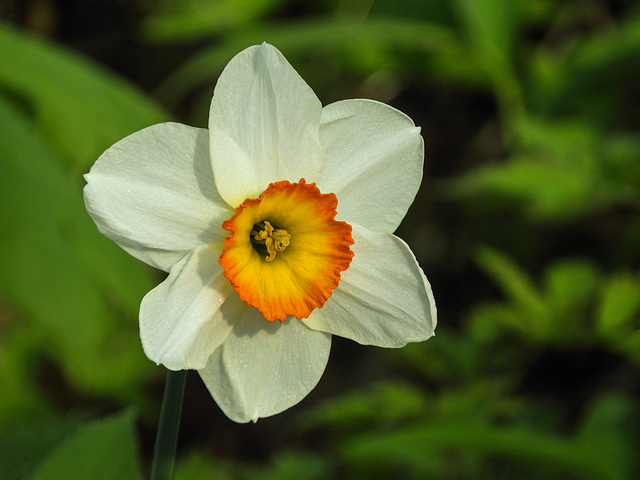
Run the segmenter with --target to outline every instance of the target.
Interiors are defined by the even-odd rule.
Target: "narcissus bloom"
[[[240,423],[279,413],[299,402],[316,386],[327,364],[332,334],[364,344],[395,348],[432,337],[436,322],[436,309],[430,286],[407,245],[393,234],[416,195],[422,178],[423,142],[418,129],[406,115],[384,104],[366,100],[341,101],[322,107],[319,99],[275,47],[265,44],[248,48],[231,60],[220,76],[211,103],[208,130],[175,123],[157,124],[132,134],[109,148],[85,176],[84,203],[101,232],[139,260],[169,273],[166,279],[144,297],[140,310],[140,335],[146,356],[171,370],[196,369],[225,415]]]

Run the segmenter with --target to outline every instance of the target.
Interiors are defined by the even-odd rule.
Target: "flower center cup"
[[[302,179],[297,183],[282,181],[273,183],[256,199],[246,199],[236,210],[236,214],[222,224],[223,228],[231,232],[224,240],[225,247],[219,259],[226,275],[242,300],[256,308],[270,321],[278,320],[283,321],[290,315],[300,319],[308,317],[314,309],[323,305],[339,282],[341,272],[347,269],[353,256],[350,246],[354,243],[351,234],[351,226],[345,222],[335,220],[337,201],[335,194],[322,194],[314,183],[308,184]]]

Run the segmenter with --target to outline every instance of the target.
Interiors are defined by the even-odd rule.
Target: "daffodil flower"
[[[108,149],[96,162],[86,176],[85,206],[101,232],[139,260],[169,273],[166,279],[143,298],[139,314],[141,342],[147,357],[171,370],[196,369],[221,409],[234,421],[246,422],[277,414],[299,402],[316,386],[327,364],[333,334],[367,345],[398,347],[432,337],[436,322],[436,309],[430,285],[407,245],[393,234],[418,191],[423,169],[423,141],[419,130],[408,116],[382,103],[366,100],[345,100],[322,107],[316,95],[275,47],[265,44],[248,48],[231,60],[220,76],[211,102],[208,130],[170,122],[154,125],[128,136]]]

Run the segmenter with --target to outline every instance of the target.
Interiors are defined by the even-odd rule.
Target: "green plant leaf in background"
[[[308,428],[318,425],[347,430],[365,426],[389,426],[404,422],[408,419],[416,419],[428,409],[428,403],[420,391],[414,386],[397,382],[387,382],[378,384],[365,392],[357,392],[327,402],[317,407],[305,416],[304,423],[304,428]]]
[[[174,480],[325,480],[331,478],[339,478],[332,474],[331,467],[333,462],[328,458],[320,454],[294,450],[279,451],[267,464],[247,461],[239,462],[232,462],[225,458],[215,457],[208,452],[195,450],[178,459],[174,472]]]
[[[3,266],[3,274],[0,278],[0,289],[37,330],[31,340],[59,362],[68,379],[83,389],[91,391],[117,390],[135,385],[148,366],[140,347],[137,332],[136,312],[142,295],[153,284],[149,272],[101,236],[85,212],[79,188],[62,170],[56,157],[33,132],[26,120],[0,97],[0,163],[4,169],[0,180],[0,202],[3,207],[0,214],[0,261]],[[7,336],[11,336],[11,323],[7,330]]]
[[[597,327],[603,334],[608,335],[627,334],[640,327],[636,322],[640,320],[640,276],[631,274],[627,272],[620,272],[608,280],[602,289],[601,296],[600,307],[597,316]]]
[[[592,125],[605,130],[617,125],[616,118],[626,102],[630,99],[629,95],[637,85],[636,79],[640,73],[640,17],[635,14],[592,35],[585,36],[576,44],[564,49],[551,44],[549,48],[540,48],[531,62],[531,82],[527,91],[531,111],[547,119],[578,116]]]
[[[369,473],[375,472],[377,478],[383,478],[380,474],[397,475],[402,472],[403,478],[424,478],[424,474],[430,473],[436,478],[446,478],[442,472],[455,471],[458,478],[487,478],[470,475],[465,477],[465,464],[471,464],[476,471],[480,470],[477,464],[478,457],[486,460],[499,459],[501,465],[524,466],[532,475],[525,478],[555,478],[596,479],[608,480],[629,478],[633,458],[629,454],[633,447],[624,445],[635,427],[635,423],[619,424],[619,420],[632,418],[633,407],[622,399],[613,403],[604,398],[603,403],[596,403],[583,423],[584,429],[576,435],[569,438],[548,434],[529,426],[505,426],[489,425],[483,422],[433,421],[400,429],[380,435],[370,435],[352,436],[341,445],[340,451],[354,470],[354,474],[363,478]],[[500,478],[520,478],[503,467]],[[621,446],[621,451],[610,457],[604,453]],[[612,428],[606,427],[606,421],[614,418],[618,423]],[[535,472],[546,472],[541,477]],[[408,472],[406,466],[412,466]]]
[[[508,256],[487,247],[477,249],[475,259],[480,267],[499,287],[506,296],[507,301],[479,304],[472,313],[471,328],[477,338],[490,338],[503,329],[515,331],[524,339],[533,339],[544,342],[578,343],[586,338],[595,338],[595,334],[589,327],[591,301],[599,285],[600,277],[591,262],[577,259],[569,260],[560,260],[546,268],[544,286],[537,287],[526,271],[511,260]]]
[[[544,302],[539,293],[531,281],[526,271],[514,263],[511,259],[497,251],[486,247],[479,247],[476,251],[475,259],[481,267],[500,287],[512,302],[520,307],[524,310],[529,311],[532,316],[545,316],[545,307]],[[544,320],[540,317],[540,321]]]
[[[159,8],[145,21],[143,35],[153,42],[173,42],[192,41],[241,27],[258,19],[282,4],[285,0],[224,0],[213,2],[206,0],[188,0],[180,2],[168,1],[159,2]]]
[[[13,419],[4,424],[0,436],[0,477],[4,480],[22,480],[28,477],[34,470],[35,466],[42,462],[55,447],[59,445],[79,428],[83,419],[70,415],[63,416],[49,414],[43,415],[33,415],[27,418]]]
[[[520,35],[522,2],[507,0],[456,0],[452,3],[457,14],[460,34],[465,38],[476,67],[491,79],[502,118],[504,132],[510,135],[517,131],[524,118],[524,104],[520,82],[516,76],[513,62],[513,58]]]
[[[82,59],[63,49],[0,25],[0,88],[26,104],[32,111],[35,131],[73,170],[85,171],[104,150],[116,141],[131,133],[149,125],[169,119],[167,115],[149,99],[141,95],[131,86],[122,80],[106,72],[98,65]]]
[[[614,205],[624,205],[640,208],[640,197],[637,192],[640,184],[640,142],[625,135],[612,134],[606,135],[583,123],[576,121],[544,122],[540,119],[531,119],[521,125],[520,137],[524,143],[506,160],[488,163],[454,180],[448,194],[455,198],[474,198],[481,204],[507,211],[521,211],[532,220],[539,222],[560,222],[600,212]]]
[[[289,56],[302,55],[312,51],[334,51],[356,42],[365,45],[371,50],[383,50],[387,48],[408,48],[426,51],[447,49],[455,45],[452,33],[448,28],[442,26],[395,18],[381,20],[371,19],[364,23],[347,20],[337,21],[331,18],[318,18],[277,25],[267,25],[259,24],[249,28],[237,30],[222,42],[216,42],[192,56],[186,63],[168,77],[158,90],[158,95],[171,105],[182,99],[198,85],[218,75],[226,63],[239,51],[248,46],[266,41],[277,46]]]
[[[627,272],[618,272],[607,279],[600,291],[598,308],[596,314],[596,331],[610,344],[613,349],[618,350],[630,356],[640,363],[640,275]]]
[[[608,394],[595,399],[589,406],[575,438],[576,443],[589,450],[596,451],[601,458],[607,459],[607,463],[611,466],[612,478],[638,478],[632,472],[637,472],[640,465],[636,452],[637,433],[640,426],[640,419],[637,405],[624,396],[612,394]]]
[[[598,345],[604,342],[613,350],[628,356],[636,362],[640,362],[640,278],[637,274],[621,271],[607,277],[600,273],[591,260],[581,259],[560,259],[544,268],[542,286],[536,287],[527,272],[502,253],[483,247],[478,250],[475,259],[479,266],[499,287],[506,297],[506,301],[481,303],[473,309],[469,326],[473,337],[487,343],[506,331],[517,332],[523,341],[532,341],[560,345]]]
[[[479,51],[479,55],[493,62],[485,66],[490,69],[495,67],[504,68],[509,64],[516,48],[516,40],[519,36],[521,2],[516,2],[509,0],[486,0],[482,1],[466,0],[456,0],[452,3],[461,25],[461,29],[465,34],[470,45]],[[499,62],[498,66],[494,62]]]
[[[92,422],[82,427],[53,450],[30,478],[34,480],[113,480],[120,479],[135,480],[142,479],[139,462],[133,422],[134,416],[131,412],[127,411],[108,418]]]
[[[140,380],[154,373],[143,354],[139,342],[136,317],[140,299],[155,284],[149,271],[99,234],[85,211],[78,177],[73,172],[78,168],[86,169],[104,148],[132,131],[165,118],[161,112],[129,86],[70,54],[3,27],[0,31],[0,163],[2,170],[0,177],[0,261],[4,267],[0,280],[0,291],[14,307],[11,318],[25,318],[26,322],[9,322],[0,341],[9,343],[18,338],[24,339],[7,349],[0,376],[6,376],[3,386],[14,386],[16,391],[3,391],[0,416],[23,411],[28,402],[21,402],[22,387],[36,388],[32,380],[28,385],[19,378],[40,370],[42,360],[51,360],[62,371],[64,379],[81,391],[102,393],[129,400],[140,397]]]
[[[554,336],[578,345],[582,338],[588,337],[594,330],[587,325],[591,323],[594,296],[600,287],[601,275],[590,260],[579,259],[561,259],[548,266],[544,273],[543,292],[545,304],[552,317]]]

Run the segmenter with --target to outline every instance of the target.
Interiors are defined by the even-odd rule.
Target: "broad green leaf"
[[[389,18],[390,16],[417,19],[430,23],[442,25],[453,26],[454,20],[448,0],[404,0],[402,3],[394,0],[375,0],[371,8],[371,14]]]
[[[3,170],[0,176],[0,260],[4,271],[0,278],[0,290],[37,328],[41,348],[59,361],[67,378],[82,389],[107,392],[132,398],[141,379],[152,371],[141,350],[137,330],[137,313],[139,302],[144,294],[153,284],[149,271],[99,234],[85,210],[79,186],[61,168],[59,158],[46,147],[24,116],[0,97],[0,161]]]
[[[615,119],[619,112],[625,110],[627,98],[626,92],[633,92],[637,84],[635,80],[640,73],[640,16],[630,15],[618,24],[598,30],[594,34],[570,38],[578,45],[572,45],[571,49],[559,48],[556,44],[550,49],[541,49],[530,64],[532,73],[530,87],[527,91],[529,106],[539,115],[546,117],[555,116],[580,115],[582,119],[601,128],[607,128],[616,123]]]
[[[576,168],[541,162],[534,159],[515,159],[507,163],[492,164],[479,168],[454,182],[454,193],[467,197],[480,198],[490,196],[497,198],[504,209],[520,209],[534,219],[543,219],[560,220],[582,215],[596,207],[610,202],[594,191],[594,177],[587,166],[582,172]]]
[[[525,271],[505,255],[488,247],[481,247],[476,250],[474,258],[482,270],[493,279],[512,302],[517,305],[534,314],[546,317],[548,313],[547,308],[538,291]]]
[[[137,445],[134,429],[133,420],[134,416],[128,411],[102,420],[98,420],[78,429],[76,433],[69,437],[55,449],[38,468],[32,477],[32,480],[82,480],[86,479],[97,480],[142,479],[138,458]]]
[[[451,458],[464,459],[468,456],[490,458],[525,466],[532,470],[553,471],[568,475],[572,478],[609,480],[615,478],[623,478],[628,466],[628,458],[621,462],[601,455],[600,444],[588,445],[522,427],[494,426],[475,422],[430,422],[378,435],[364,435],[347,439],[341,446],[341,451],[351,464],[365,465],[377,472],[395,471],[399,468],[427,468],[437,462],[438,458]],[[445,451],[448,455],[443,457]]]
[[[288,450],[280,450],[270,458],[269,463],[244,461],[235,463],[226,458],[215,457],[207,450],[191,452],[187,455],[178,457],[174,471],[174,480],[325,480],[333,477],[330,472],[331,459],[320,453],[309,453],[286,448]]]
[[[618,338],[614,345],[616,347],[631,358],[637,363],[640,364],[640,330],[637,330],[629,334]]]
[[[409,384],[397,382],[380,383],[365,392],[359,392],[336,399],[330,400],[312,410],[304,419],[305,429],[314,426],[330,426],[334,428],[345,429],[369,425],[392,425],[408,418],[415,418],[425,411],[426,401],[422,393],[415,387]]]
[[[451,2],[457,14],[460,33],[465,40],[475,67],[486,75],[492,82],[506,138],[511,137],[525,117],[525,110],[520,82],[514,72],[513,61],[518,40],[521,21],[521,2],[509,0],[456,0]]]
[[[432,382],[443,383],[452,382],[461,382],[476,375],[479,367],[478,356],[479,344],[468,335],[460,335],[441,328],[438,332],[438,342],[422,343],[411,343],[401,349],[391,351],[394,362],[400,362],[406,371],[418,374]]]
[[[2,385],[2,395],[0,399],[0,431],[6,421],[16,422],[21,419],[38,417],[50,411],[51,407],[38,384],[33,379],[34,358],[39,357],[41,346],[41,332],[35,325],[24,322],[15,322],[17,314],[5,312],[6,317],[1,320],[5,322],[0,337],[0,385]],[[0,466],[4,463],[0,459]]]
[[[463,32],[467,36],[472,48],[476,48],[486,60],[500,63],[499,68],[504,68],[509,61],[515,50],[515,43],[520,25],[520,2],[509,0],[454,0],[454,9],[458,14]],[[487,65],[490,69],[493,65]]]
[[[640,140],[637,135],[631,134],[623,134],[610,137],[606,139],[604,146],[605,157],[602,178],[603,182],[607,182],[617,191],[620,203],[631,205],[640,206]]]
[[[527,273],[507,256],[486,246],[476,250],[475,260],[483,271],[491,277],[507,297],[508,302],[482,304],[476,307],[471,314],[471,330],[475,338],[482,341],[488,341],[500,334],[502,329],[507,329],[518,333],[525,338],[530,338],[539,341],[556,341],[567,337],[566,330],[574,332],[573,323],[564,323],[567,319],[554,316],[560,308],[555,297],[545,297],[534,284]]]
[[[19,420],[12,418],[1,424],[0,433],[0,474],[3,480],[22,480],[30,477],[37,465],[41,463],[55,447],[59,445],[81,425],[81,419],[69,414],[63,418],[55,416],[45,416],[41,414],[36,414]]]
[[[421,51],[437,51],[446,50],[457,43],[451,31],[444,27],[400,19],[372,20],[363,23],[344,21],[336,21],[331,18],[322,18],[317,20],[301,21],[279,25],[258,26],[254,28],[237,31],[224,42],[217,42],[196,54],[166,80],[158,91],[158,95],[170,103],[175,103],[202,82],[216,77],[231,58],[237,53],[248,46],[266,41],[279,47],[291,62],[296,55],[305,57],[311,52],[317,52],[320,45],[323,51],[334,51],[348,46],[353,42],[360,42],[375,50],[380,48],[415,49]]]
[[[222,0],[215,2],[207,0],[188,0],[180,2],[166,1],[160,3],[161,7],[145,20],[142,33],[147,40],[154,42],[170,42],[193,41],[205,37],[209,37],[236,28],[245,26],[262,17],[282,4],[284,0]]]
[[[271,460],[270,465],[263,467],[255,467],[249,466],[242,468],[245,472],[243,478],[254,480],[321,480],[332,478],[329,467],[329,459],[320,455],[303,452],[292,451],[278,452]]]
[[[483,205],[493,201],[493,208],[522,211],[533,220],[558,222],[596,212],[617,204],[638,206],[640,202],[638,191],[640,175],[639,162],[640,143],[635,139],[625,136],[611,135],[605,137],[594,129],[578,122],[550,122],[546,125],[538,119],[525,122],[520,130],[522,145],[507,161],[485,164],[452,182],[450,192],[454,197],[475,199]]]
[[[590,309],[593,305],[593,298],[597,288],[599,279],[598,273],[593,264],[587,261],[575,260],[564,260],[556,262],[545,270],[545,287],[544,298],[551,311],[553,320],[551,327],[556,335],[561,333],[568,338],[573,337],[573,341],[588,332],[589,326]]]
[[[210,451],[192,451],[187,453],[184,452],[176,458],[173,474],[173,480],[240,480],[237,472],[238,468],[234,468],[234,464],[229,460],[213,456]]]
[[[631,471],[631,464],[633,460],[637,461],[640,450],[637,441],[637,433],[636,428],[638,420],[638,407],[632,401],[621,396],[607,394],[594,400],[587,413],[576,438],[576,442],[594,451],[598,451],[603,458],[607,458],[610,464],[618,466],[620,473],[618,478],[632,478]]]
[[[94,64],[70,52],[4,26],[0,26],[0,89],[28,105],[33,115],[35,129],[45,142],[53,147],[63,161],[71,160],[71,168],[82,171],[86,170],[105,149],[119,139],[144,127],[167,119],[167,115],[151,101],[144,97],[128,84]]]
[[[540,316],[528,311],[524,311],[511,304],[505,303],[488,303],[475,306],[470,314],[469,325],[469,331],[473,339],[485,343],[489,343],[496,340],[506,331],[517,333],[520,337],[526,339],[530,338],[539,339],[546,336],[548,326],[547,322],[540,322]]]
[[[597,314],[597,327],[600,332],[613,338],[628,334],[634,330],[640,330],[640,276],[620,272],[609,279],[602,289],[599,307]]]
[[[551,121],[538,117],[531,117],[522,127],[520,134],[522,144],[514,156],[534,159],[541,163],[560,166],[576,170],[582,175],[581,169],[590,174],[594,169],[594,160],[599,146],[603,140],[603,133],[579,120],[567,120]]]

